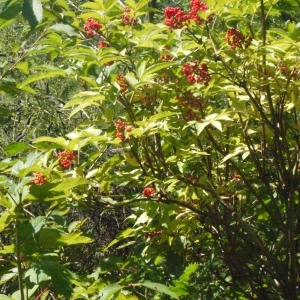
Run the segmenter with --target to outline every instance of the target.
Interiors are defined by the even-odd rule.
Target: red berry
[[[203,99],[201,97],[197,97],[193,95],[191,91],[187,91],[178,96],[177,94],[176,98],[181,106],[188,108],[191,108],[195,110],[200,110],[202,106]]]
[[[204,12],[208,10],[209,9],[206,3],[199,0],[191,0],[190,3],[191,8],[189,11],[189,15],[190,19],[193,19],[196,23],[200,25],[204,23],[204,20],[198,16],[199,11],[200,12]],[[208,21],[210,22],[212,21],[210,17]]]
[[[295,79],[298,75],[298,70],[294,70],[291,74],[291,77]]]
[[[127,122],[119,119],[115,124],[116,130],[117,130],[116,137],[116,138],[120,138],[123,142],[128,141],[129,141],[129,137],[126,138],[125,136],[125,132],[130,132],[132,131],[134,127],[130,125],[127,125]]]
[[[101,31],[99,30],[103,27],[102,26],[99,22],[92,18],[88,18],[87,22],[84,25],[84,29],[89,37],[93,37],[99,35],[99,34]]]
[[[241,177],[240,175],[235,172],[231,172],[233,173],[230,173],[230,175],[233,180],[233,181],[238,182],[236,181],[240,181]]]
[[[199,121],[200,119],[200,118],[192,109],[188,109],[185,116],[185,120],[188,121]]]
[[[36,185],[40,186],[46,182],[47,181],[46,176],[39,172],[38,172],[34,174],[34,179],[31,180],[31,182],[36,184]]]
[[[121,92],[122,94],[126,93],[126,92],[129,87],[129,85],[126,79],[122,74],[118,74],[117,77],[117,82],[120,87]]]
[[[298,70],[295,70],[295,69],[291,72],[287,66],[283,65],[282,64],[279,68],[279,69],[283,75],[288,78],[290,76],[292,79],[296,79],[298,75]]]
[[[248,48],[250,46],[252,39],[251,37],[247,37],[242,34],[241,32],[234,28],[230,29],[229,29],[226,34],[226,39],[229,46],[231,46],[231,50],[235,50],[237,48],[244,49],[244,50]]]
[[[184,27],[189,25],[190,17],[190,16],[183,11],[178,7],[166,7],[164,12],[165,12],[166,19],[165,20],[165,24],[171,28],[169,29],[180,29]]]
[[[182,67],[183,73],[186,78],[187,78],[188,82],[192,84],[197,83],[201,83],[201,82],[206,86],[207,86],[210,80],[210,73],[208,72],[208,68],[206,64],[203,64],[199,65],[199,63],[196,59],[193,63],[184,63]]]
[[[149,198],[155,194],[155,192],[156,192],[154,188],[144,188],[143,192],[142,192],[145,197]]]
[[[59,164],[63,169],[67,169],[70,168],[71,165],[73,160],[75,160],[76,156],[74,152],[73,151],[65,150],[56,155],[59,160]]]
[[[98,46],[98,48],[105,48],[109,47],[109,44],[103,41],[99,41]]]
[[[127,7],[124,8],[124,12],[125,13],[121,14],[121,18],[122,22],[121,24],[124,26],[128,25],[129,26],[133,26],[137,25],[137,21],[134,17],[132,13],[132,12],[131,8]]]

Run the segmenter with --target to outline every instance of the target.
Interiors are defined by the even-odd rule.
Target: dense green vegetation
[[[183,1],[176,3],[170,1],[96,0],[92,1],[40,0],[0,0],[0,159],[0,300],[79,299],[119,300],[126,299],[299,299],[300,245],[300,177],[299,94],[300,4],[296,1],[261,0]]]

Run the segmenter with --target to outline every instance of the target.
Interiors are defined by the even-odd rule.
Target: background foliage
[[[96,0],[92,2],[56,0],[11,0],[0,2],[0,27],[2,39],[0,53],[0,102],[1,148],[0,205],[1,259],[0,299],[299,299],[299,180],[299,3],[295,1],[194,1],[188,2]]]

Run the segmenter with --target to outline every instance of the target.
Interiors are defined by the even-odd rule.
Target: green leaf
[[[24,273],[25,278],[29,277],[29,281],[33,283],[40,284],[41,282],[50,280],[51,278],[50,276],[43,272],[44,271],[40,269],[36,269],[36,265],[33,266],[33,267],[26,271],[25,275]]]
[[[137,160],[133,157],[131,153],[129,153],[125,152],[124,155],[127,162],[132,166],[139,166],[139,164]]]
[[[12,300],[12,298],[3,294],[0,294],[0,300]]]
[[[138,84],[138,81],[132,73],[127,73],[125,76],[125,77],[127,81],[131,86],[136,86],[134,85]]]
[[[107,11],[114,6],[115,6],[115,5],[117,2],[117,0],[107,0],[106,2],[105,0],[104,6],[104,10]]]
[[[50,192],[52,188],[53,188],[58,184],[46,182],[43,185],[39,186],[38,186],[34,184],[30,186],[30,193],[26,198],[26,200],[37,200],[48,201],[54,199],[66,198],[66,193],[61,192],[61,193]]]
[[[129,296],[126,294],[125,296],[122,292],[117,296],[118,297],[114,299],[117,300],[139,300],[139,299],[138,297],[134,295]]]
[[[136,230],[132,228],[128,228],[124,230],[120,233],[118,235],[107,247],[105,247],[103,251],[107,251],[110,247],[116,244],[122,240],[123,240],[134,235],[135,231]]]
[[[136,221],[134,225],[136,226],[136,225],[145,223],[149,221],[150,220],[152,219],[148,216],[147,212],[143,212],[138,218]]]
[[[12,213],[8,210],[5,211],[5,212],[1,214],[0,219],[0,232],[2,232],[13,220],[14,219]]]
[[[19,62],[15,67],[15,68],[20,70],[21,71],[25,74],[29,74],[29,63],[27,62]]]
[[[114,167],[121,163],[124,159],[122,156],[116,156],[108,159],[107,160],[98,171],[96,175],[98,180],[98,178],[101,179],[107,176],[107,172],[111,170]]]
[[[70,233],[74,231],[80,227],[85,223],[87,219],[83,219],[83,220],[74,221],[69,224],[68,228],[68,232]]]
[[[141,76],[140,80],[145,80],[152,76],[158,71],[164,69],[173,65],[175,64],[172,62],[162,62],[164,63],[160,63],[154,64],[148,68],[146,70]]]
[[[30,145],[23,143],[19,142],[15,142],[10,144],[4,148],[4,152],[8,155],[11,156],[32,148]]]
[[[76,178],[69,178],[58,185],[51,189],[51,191],[61,192],[62,191],[67,191],[77,186],[89,184],[89,182],[87,179],[80,177]]]
[[[56,138],[44,136],[43,136],[34,140],[34,143],[49,142],[53,143],[53,148],[56,148],[57,146],[58,145],[63,148],[67,147],[68,143],[64,138],[60,137]]]
[[[222,128],[222,124],[218,121],[212,121],[211,124],[212,125],[220,131],[222,132],[223,131]]]
[[[41,229],[46,223],[46,217],[42,216],[39,216],[35,218],[30,220],[31,226],[32,224],[33,232],[34,233],[38,233]]]
[[[73,291],[72,280],[78,278],[71,272],[63,266],[53,261],[39,261],[41,262],[34,263],[31,269],[26,272],[25,276],[29,277],[31,281],[38,284],[42,281],[49,280],[47,279],[51,278],[50,289],[62,295],[68,299],[70,299]]]
[[[105,97],[97,92],[82,92],[72,97],[72,100],[71,100],[65,104],[64,109],[78,105],[77,107],[73,109],[70,115],[70,117],[71,117],[85,108],[91,106],[100,106]]]
[[[101,273],[105,273],[115,271],[121,268],[122,264],[123,264],[124,260],[122,256],[110,256],[106,258],[102,258],[99,262],[99,269]]]
[[[0,14],[0,29],[10,24],[17,15],[21,12],[22,8],[22,1],[18,0],[8,0],[5,5],[4,9]]]
[[[32,299],[32,297],[36,291],[38,289],[39,285],[35,285],[31,288],[26,287],[28,286],[24,286],[23,292],[28,298],[26,299]],[[20,290],[18,290],[12,294],[12,299],[15,300],[22,300],[22,299],[21,295]]]
[[[84,236],[83,237],[81,232],[75,232],[73,233],[68,234],[61,236],[58,240],[58,242],[63,245],[69,246],[71,245],[84,244],[93,242],[93,240],[91,238]]]
[[[198,269],[199,268],[199,264],[197,263],[191,263],[193,264],[189,264],[185,269],[183,273],[180,277],[179,280],[184,282],[188,282],[190,280],[190,276],[195,273]]]
[[[6,245],[8,246],[4,246],[3,249],[0,250],[0,253],[3,254],[13,254],[15,251],[15,245]]]
[[[136,9],[137,5],[135,1],[131,0],[126,0],[125,2],[127,6],[133,9],[134,11]]]
[[[12,270],[9,271],[11,272],[4,274],[2,277],[1,275],[0,282],[1,285],[6,282],[17,276],[17,274],[16,269],[12,269]]]
[[[246,153],[250,151],[241,147],[239,147],[235,149],[228,154],[222,159],[221,163],[223,163],[228,160],[234,157],[243,153]]]
[[[104,100],[105,98],[104,96],[97,92],[93,92],[90,91],[86,92],[82,92],[72,97],[72,100],[69,101],[65,104],[64,109],[77,105],[82,105],[83,101],[85,104],[85,102],[89,104],[93,103],[95,101]]]
[[[40,232],[38,243],[40,246],[46,248],[46,249],[53,248],[61,246],[69,246],[73,245],[90,243],[93,241],[90,237],[82,236],[82,232],[76,232],[68,234],[61,230],[54,228],[43,228]]]
[[[2,125],[6,124],[9,120],[10,115],[11,117],[12,112],[8,109],[2,106],[0,106],[0,124]]]
[[[11,208],[12,206],[11,200],[10,202],[9,199],[1,193],[0,194],[0,205],[6,208]]]
[[[177,114],[173,112],[169,112],[165,111],[167,112],[160,112],[152,116],[148,119],[148,122],[152,122],[155,121],[162,119],[164,119],[170,116],[176,115]]]
[[[112,296],[119,292],[122,288],[123,287],[117,284],[112,284],[105,286],[99,293],[97,299],[100,300],[107,300],[111,299],[111,295]],[[98,298],[99,297],[101,298]]]
[[[136,8],[136,10],[139,10],[145,6],[151,1],[149,0],[142,0],[138,1]]]
[[[210,122],[205,122],[201,123],[197,123],[196,122],[195,127],[197,131],[197,135],[199,135],[205,128],[209,123]]]
[[[43,228],[40,233],[38,240],[38,242],[39,246],[45,248],[45,249],[54,248],[61,245],[58,241],[60,237],[64,235],[65,234],[63,231],[59,230],[56,228]]]
[[[294,40],[298,40],[300,35],[300,27],[296,28],[295,29],[290,35],[290,37]]]
[[[145,61],[140,61],[142,62],[138,62],[137,66],[137,70],[136,73],[138,77],[138,78],[142,78],[140,77],[144,74],[146,67],[147,62]]]
[[[66,0],[56,0],[55,3],[62,7],[64,10],[69,11],[70,9],[68,4]]]
[[[107,120],[107,121],[111,122],[113,119],[113,110],[108,107],[108,108],[105,109],[104,115]]]
[[[87,2],[81,5],[80,6],[80,7],[89,8],[93,10],[94,10],[98,11],[97,10],[101,11],[104,10],[103,1],[97,1],[96,3],[94,2]]]
[[[20,88],[29,84],[36,81],[54,77],[59,76],[65,76],[66,74],[64,70],[60,69],[61,70],[55,70],[44,73],[43,73],[36,75],[30,77],[26,80],[20,85]]]
[[[23,16],[28,22],[32,30],[33,30],[42,19],[43,17],[43,8],[41,2],[38,0],[24,0],[23,5],[22,12]]]
[[[28,86],[23,86],[19,84],[17,86],[17,90],[18,89],[22,91],[30,93],[35,95],[36,94],[38,93],[32,88]]]
[[[65,24],[60,23],[53,25],[48,28],[50,29],[67,34],[69,36],[75,36],[79,37],[80,36],[76,30],[72,27],[71,26],[66,24]]]
[[[160,293],[162,293],[170,296],[175,299],[179,299],[179,297],[166,286],[162,284],[149,281],[144,281],[141,285],[147,288],[151,289]]]

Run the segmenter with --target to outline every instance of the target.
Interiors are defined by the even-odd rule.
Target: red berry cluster
[[[173,57],[170,55],[160,55],[160,58],[159,56],[158,60],[163,61],[172,61]]]
[[[76,156],[74,152],[75,151],[64,150],[64,151],[57,154],[56,157],[59,158],[59,164],[63,169],[67,169],[70,168],[71,165],[73,160],[75,160]]]
[[[206,64],[201,64],[201,66],[197,60],[196,60],[192,63],[184,63],[182,67],[183,73],[186,78],[187,78],[188,82],[192,84],[196,83],[200,83],[202,82],[206,87],[209,83],[209,81],[211,77],[209,71],[208,73],[208,68]]]
[[[196,23],[200,25],[204,23],[204,20],[198,16],[198,12],[204,12],[208,10],[209,8],[206,3],[199,0],[191,0],[190,3],[191,8],[189,11],[189,15],[190,19],[193,19]],[[208,21],[211,22],[211,18],[210,17]]]
[[[252,37],[247,37],[241,33],[241,32],[234,28],[230,29],[229,29],[226,34],[226,39],[229,46],[231,46],[231,50],[235,50],[237,48],[246,50],[250,45],[252,40]]]
[[[104,41],[99,41],[98,46],[98,48],[105,48],[109,47],[109,44]]]
[[[145,197],[149,198],[155,194],[156,192],[154,188],[144,188],[143,192],[142,192]]]
[[[294,70],[291,72],[287,66],[283,65],[279,67],[279,69],[283,75],[288,78],[290,76],[292,77],[290,78],[296,79],[298,75],[298,70]]]
[[[185,116],[184,117],[185,120],[188,121],[200,121],[200,117],[197,114],[193,109],[188,109],[186,112]]]
[[[189,199],[186,199],[185,202],[191,206],[195,208],[197,208],[199,204],[198,201],[193,200]]]
[[[46,182],[47,180],[45,176],[46,175],[41,174],[43,173],[38,172],[34,174],[34,179],[31,180],[31,182],[39,186],[40,186]]]
[[[233,181],[238,182],[236,181],[240,181],[241,177],[240,175],[235,172],[231,172],[233,173],[230,173],[230,175]]]
[[[154,231],[146,233],[145,236],[146,239],[149,238],[151,239],[156,236],[164,234],[163,233],[163,231],[158,229],[155,229]]]
[[[185,177],[187,180],[194,182],[199,182],[199,178],[195,176],[194,176],[191,174],[186,174]]]
[[[156,93],[153,90],[153,86],[151,84],[147,84],[143,90],[143,92],[144,96],[141,99],[142,103],[145,105],[150,105],[154,103],[157,97]]]
[[[101,31],[99,30],[103,27],[102,26],[99,22],[92,18],[88,18],[87,22],[84,25],[84,29],[86,32],[87,36],[91,37],[98,36]]]
[[[125,13],[121,14],[121,18],[122,22],[121,24],[124,26],[128,25],[129,26],[133,26],[137,25],[137,20],[132,16],[132,12],[131,8],[127,7],[124,8],[124,12]]]
[[[103,41],[99,41],[98,46],[98,48],[106,48],[110,46],[107,42]],[[106,66],[109,66],[113,64],[113,61],[110,61],[103,64]]]
[[[122,94],[126,93],[127,89],[128,91],[129,85],[126,79],[122,74],[118,74],[117,77],[117,82],[120,87],[120,90]]]
[[[179,102],[180,105],[187,108],[192,108],[196,110],[200,110],[202,106],[203,100],[201,97],[195,97],[191,91],[186,91],[180,95],[177,95],[176,98]]]
[[[196,110],[197,111],[201,110],[203,100],[201,97],[197,97],[193,95],[191,91],[187,91],[180,95],[177,95],[176,97],[182,107],[188,108],[188,110],[186,111],[184,119],[187,121],[191,121],[195,120],[199,122],[200,118],[195,111]]]
[[[123,121],[119,119],[115,124],[116,129],[117,131],[116,138],[120,138],[124,143],[124,141],[128,141],[129,140],[128,136],[126,139],[125,134],[127,132],[131,132],[134,126],[128,125],[126,121]]]
[[[170,29],[180,29],[189,24],[190,18],[188,14],[187,14],[182,10],[178,7],[166,7],[164,12],[166,17],[165,22],[166,25],[169,26]]]
[[[209,9],[206,3],[199,0],[191,0],[190,3],[191,8],[190,9],[188,13],[185,12],[178,7],[166,7],[165,10],[165,24],[171,29],[180,29],[190,24],[190,20],[194,20],[196,23],[200,25],[204,23],[204,20],[198,16],[198,13],[207,11]],[[210,23],[212,20],[211,16],[208,20]]]
[[[280,71],[284,74],[287,74],[288,70],[288,67],[286,66],[281,66],[279,67]]]
[[[164,54],[160,55],[158,59],[161,61],[172,61],[173,57],[172,55],[167,54]],[[169,45],[168,47],[167,45],[165,48],[166,51],[169,51],[170,49]]]
[[[218,191],[221,196],[221,198],[228,200],[234,200],[234,196],[235,197],[232,192],[230,186],[229,186],[225,184],[220,184],[218,187]]]
[[[145,106],[146,105],[151,104],[155,102],[156,96],[154,95],[148,95],[143,97],[142,96],[141,100]]]

